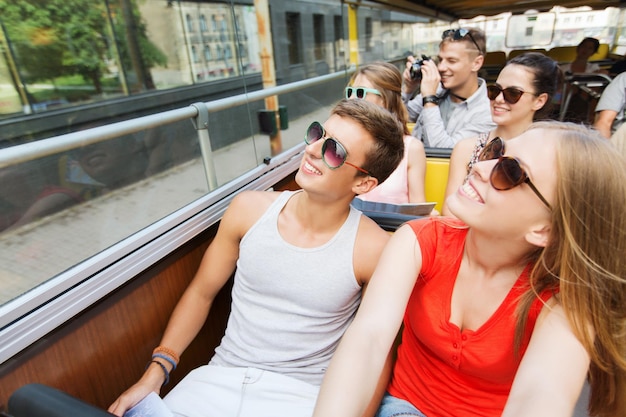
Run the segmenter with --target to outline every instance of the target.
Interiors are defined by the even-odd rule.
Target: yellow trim
[[[425,180],[425,195],[426,201],[437,203],[435,207],[441,214],[448,178],[449,170],[449,158],[442,158],[428,157],[427,160]]]
[[[358,37],[358,18],[357,14],[358,6],[351,3],[348,7],[348,20],[349,42],[350,64],[357,66],[359,65],[359,53],[358,49],[359,44]]]

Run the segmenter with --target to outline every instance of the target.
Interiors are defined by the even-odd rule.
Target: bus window
[[[506,39],[506,46],[509,48],[518,48],[541,47],[551,45],[556,17],[554,13],[539,13],[541,14],[521,15],[517,15],[511,16],[508,23]]]

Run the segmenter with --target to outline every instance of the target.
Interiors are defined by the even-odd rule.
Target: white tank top
[[[343,334],[352,320],[360,301],[361,289],[354,274],[353,261],[354,246],[361,212],[351,207],[349,216],[336,234],[327,242],[319,247],[303,248],[291,245],[282,238],[278,229],[278,216],[289,199],[296,192],[284,191],[242,238],[232,292],[231,310],[225,334],[210,363],[218,366],[255,367],[290,376],[315,385],[320,385],[329,362]]]

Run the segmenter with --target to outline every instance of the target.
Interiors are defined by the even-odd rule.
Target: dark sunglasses
[[[324,128],[320,123],[315,121],[308,128],[304,139],[307,144],[312,144],[325,137],[322,147],[322,159],[329,169],[336,169],[345,164],[353,167],[359,171],[367,175],[371,175],[367,171],[347,161],[347,152],[345,148],[337,139],[330,137],[326,137],[326,132]]]
[[[487,85],[487,95],[490,100],[494,100],[502,93],[505,101],[510,104],[514,104],[518,102],[521,98],[524,93],[535,95],[534,93],[529,92],[521,90],[517,88],[512,87],[508,87],[503,89],[497,85]]]
[[[364,99],[368,93],[377,94],[375,95],[381,96],[381,94],[378,90],[362,87],[346,87],[345,91],[345,95],[346,99],[347,99],[351,98],[353,94],[356,94],[356,97],[360,99]]]
[[[526,172],[521,166],[518,159],[510,156],[504,156],[504,142],[501,138],[496,137],[486,145],[478,157],[478,161],[483,161],[497,159],[499,160],[494,166],[490,176],[490,182],[493,188],[502,191],[511,189],[524,183],[526,183],[543,203],[551,210],[551,206],[541,194],[531,181]]]
[[[474,44],[479,52],[482,53],[482,50],[477,43],[469,30],[464,28],[460,28],[458,29],[449,29],[444,31],[442,35],[442,40],[447,38],[451,38],[452,40],[457,41],[462,39],[466,36],[468,36]]]

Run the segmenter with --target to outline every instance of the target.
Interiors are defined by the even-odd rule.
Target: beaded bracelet
[[[147,368],[153,363],[154,363],[158,364],[161,368],[165,376],[165,379],[162,385],[162,386],[166,385],[169,381],[169,373],[167,369],[164,364],[159,361],[155,360],[152,360],[147,364],[145,369],[149,369]]]
[[[169,356],[177,365],[179,363],[180,359],[177,353],[170,349],[164,346],[158,346],[152,351],[153,355],[159,353]]]

